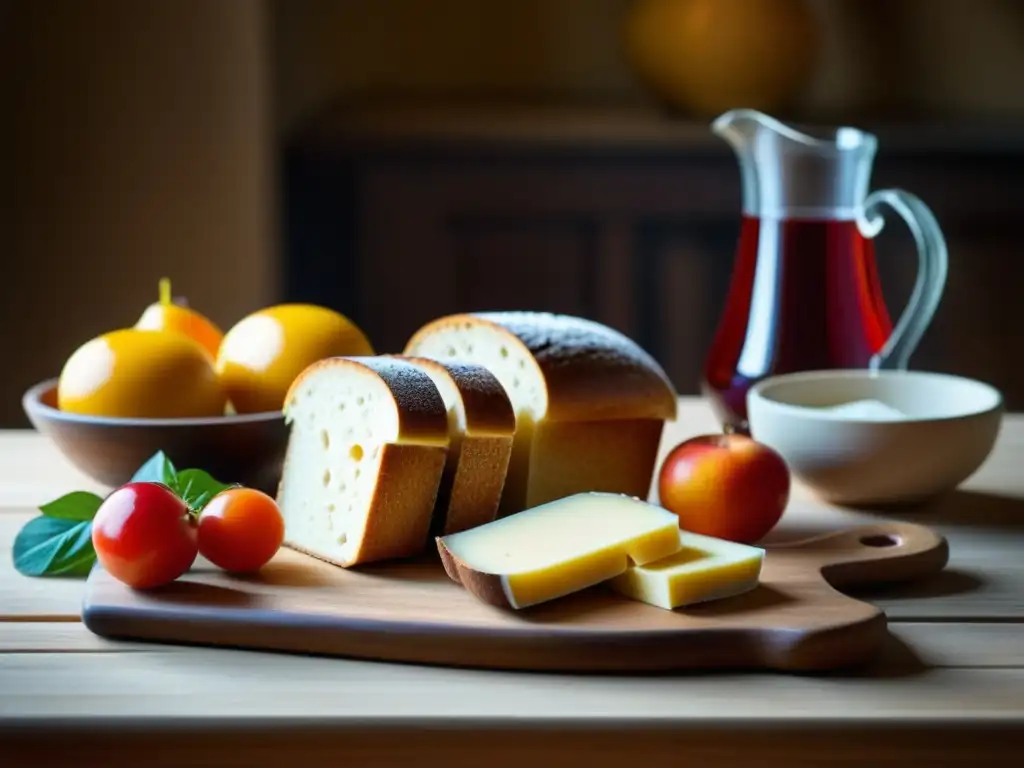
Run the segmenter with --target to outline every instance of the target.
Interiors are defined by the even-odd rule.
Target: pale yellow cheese
[[[605,581],[625,572],[631,563],[648,563],[666,557],[679,550],[678,518],[666,510],[631,497],[607,493],[581,493],[529,509],[470,530],[439,538],[438,547],[449,576],[482,599],[493,604],[518,609],[557,598]]]
[[[679,530],[680,547],[678,551],[664,558],[643,564],[632,565],[626,571],[609,582],[609,586],[625,596],[668,610],[697,603],[738,595],[756,588],[759,582],[765,551],[760,548]]]

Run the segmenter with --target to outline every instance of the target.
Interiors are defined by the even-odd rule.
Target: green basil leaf
[[[217,493],[235,486],[222,483],[203,470],[199,469],[185,469],[178,473],[171,487],[192,509],[199,512]]]
[[[131,479],[131,482],[149,482],[162,483],[173,488],[177,472],[171,461],[162,451],[158,451],[137,470]]]
[[[43,515],[30,520],[18,533],[13,544],[14,567],[25,576],[87,576],[96,560],[91,537],[91,521],[62,518]]]
[[[74,491],[58,498],[41,506],[40,509],[46,516],[77,521],[87,521],[92,520],[103,501],[101,497],[93,493],[82,491]]]

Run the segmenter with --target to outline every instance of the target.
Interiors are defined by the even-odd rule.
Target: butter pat
[[[669,610],[688,605],[737,595],[752,590],[758,585],[765,552],[759,548],[679,530],[680,549],[676,552],[656,561],[630,566],[626,571],[609,582],[611,588],[627,597]]]
[[[631,497],[607,493],[581,493],[531,508],[469,530],[438,538],[437,543],[447,575],[481,600],[503,608],[521,609],[575,592],[623,574],[632,563],[645,564],[667,557],[680,549],[678,518],[668,511]]]

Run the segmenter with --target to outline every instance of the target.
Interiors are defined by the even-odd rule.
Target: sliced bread
[[[633,341],[609,327],[581,318],[537,312],[498,312],[454,315],[435,320],[416,332],[405,347],[405,354],[440,360],[478,363],[489,369],[506,388],[516,412],[517,426],[509,468],[498,516],[509,514],[559,498],[586,491],[602,491],[646,498],[649,492],[664,422],[676,418],[677,394],[659,364]]]
[[[441,395],[447,409],[449,432],[449,445],[444,474],[439,489],[431,531],[433,535],[446,535],[484,524],[495,519],[504,485],[512,448],[516,418],[510,399],[498,379],[483,366],[471,363],[434,361],[426,358],[403,357],[430,376]]]
[[[292,426],[277,499],[285,519],[285,543],[290,547],[344,567],[356,564],[417,555],[427,545],[431,518],[444,467],[448,441],[448,422],[444,401],[430,377],[411,362],[385,357],[335,357],[314,363],[296,378],[285,399],[285,416]]]

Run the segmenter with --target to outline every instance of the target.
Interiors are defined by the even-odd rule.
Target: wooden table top
[[[0,432],[0,575],[0,754],[23,756],[27,764],[126,765],[144,755],[148,765],[280,765],[281,759],[344,760],[347,765],[487,765],[564,764],[566,756],[585,758],[589,767],[647,761],[657,765],[696,756],[720,767],[750,763],[820,766],[826,760],[887,763],[978,764],[1021,752],[1024,735],[1024,415],[1008,415],[997,448],[983,468],[959,490],[922,508],[885,515],[928,524],[949,538],[951,557],[945,573],[925,583],[876,590],[863,596],[886,609],[892,637],[883,654],[866,669],[815,677],[774,674],[710,674],[675,676],[575,676],[459,670],[264,653],[114,642],[95,637],[79,623],[83,581],[25,578],[14,571],[9,551],[15,534],[39,504],[74,489],[104,490],[73,469],[44,438],[30,432]],[[880,514],[825,507],[799,487],[774,538],[787,538],[877,519]],[[684,397],[679,420],[667,429],[662,451],[689,435],[716,430],[702,401]]]

